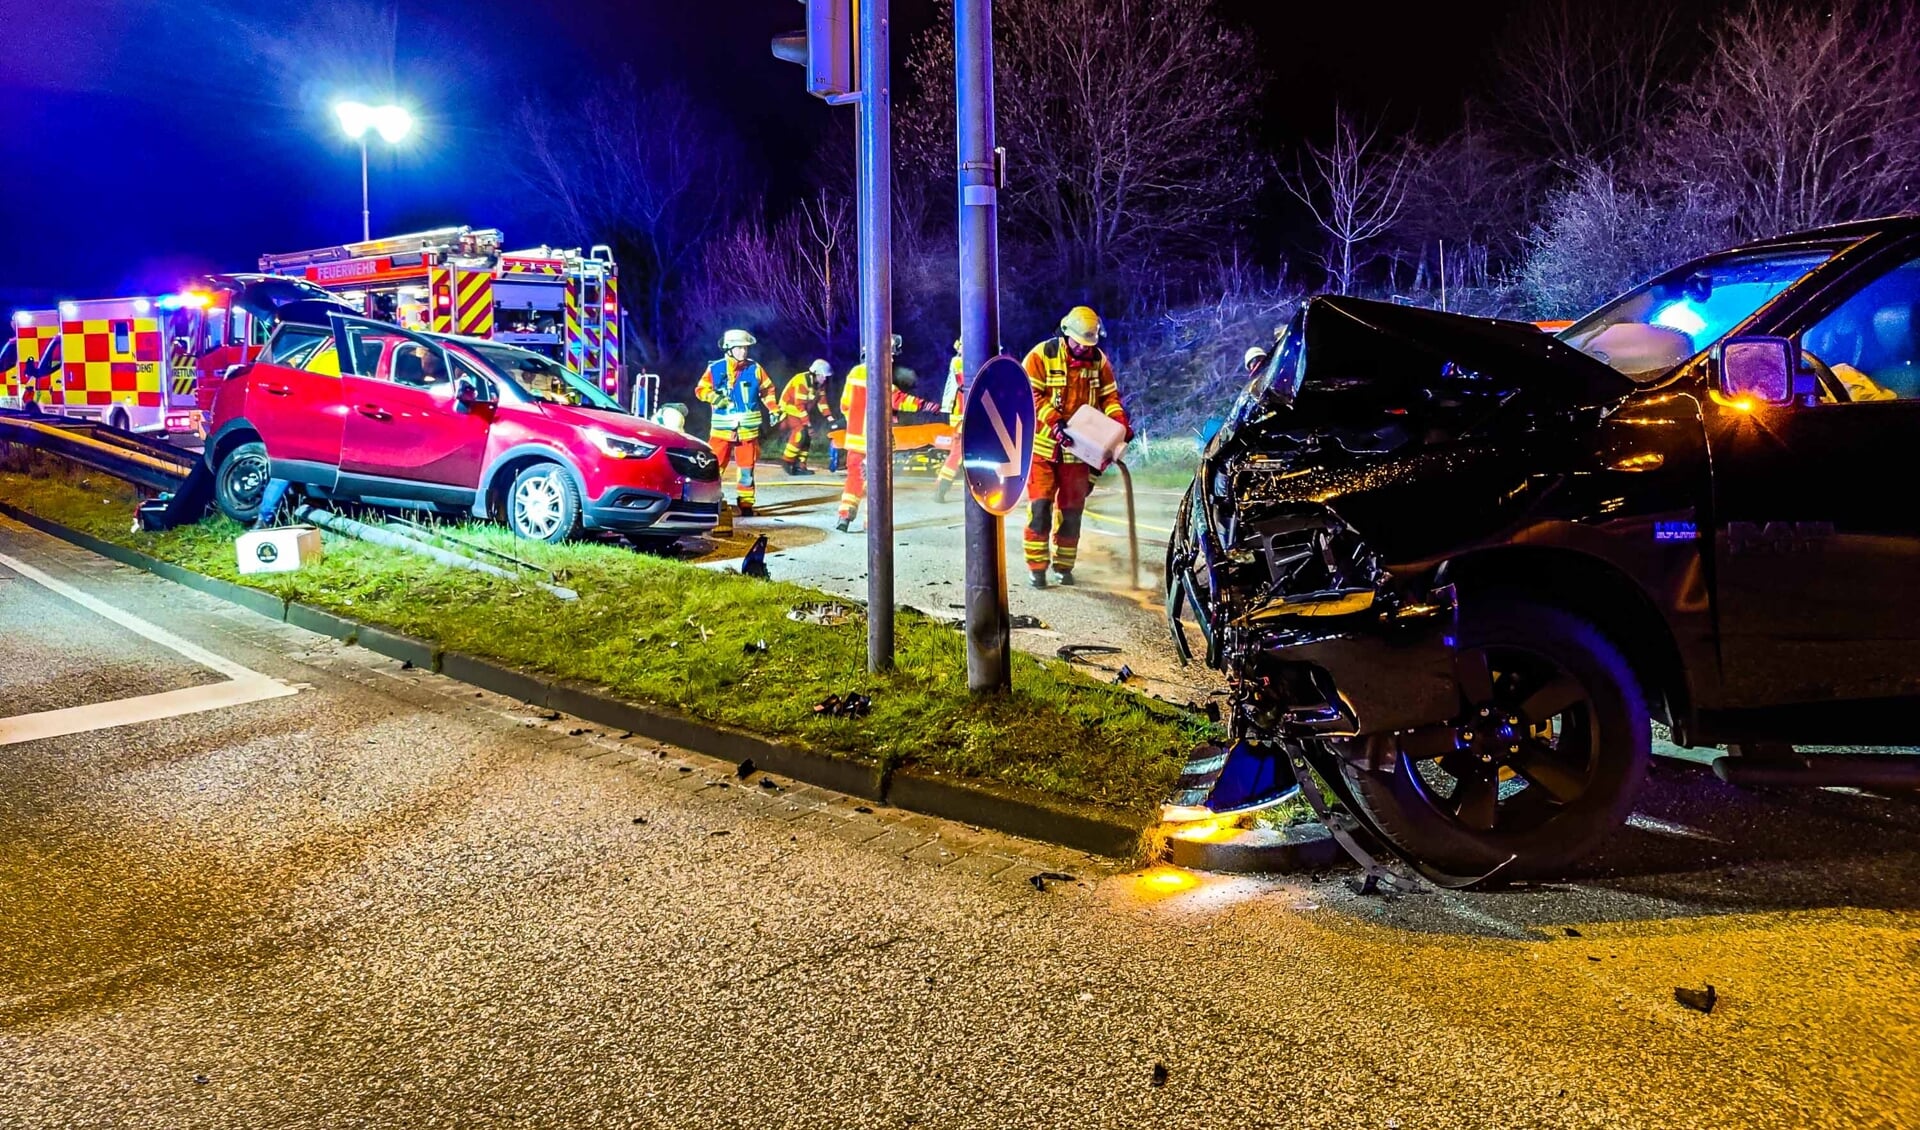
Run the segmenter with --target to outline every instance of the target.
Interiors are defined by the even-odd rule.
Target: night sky
[[[258,254],[354,240],[359,230],[358,149],[340,134],[329,109],[336,98],[397,99],[417,111],[420,133],[397,154],[373,143],[373,230],[380,235],[452,223],[502,227],[515,247],[556,239],[533,219],[507,156],[514,110],[527,96],[565,97],[630,64],[644,81],[683,81],[741,135],[754,158],[743,174],[785,197],[799,188],[830,115],[854,112],[826,107],[801,93],[799,70],[770,57],[769,37],[798,25],[802,8],[793,0],[642,0],[496,4],[475,0],[214,2],[123,0],[0,0],[0,306],[166,289],[196,270],[251,269]],[[1266,125],[1270,144],[1284,150],[1305,130],[1324,130],[1335,99],[1437,133],[1449,127],[1515,0],[1455,0],[1450,4],[1289,6],[1269,0],[1221,0],[1226,15],[1257,32],[1262,61],[1274,79]],[[933,20],[938,0],[894,0],[896,53]]]

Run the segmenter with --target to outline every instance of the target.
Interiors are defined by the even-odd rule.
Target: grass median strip
[[[514,540],[501,529],[475,526],[452,531],[463,541],[510,553],[556,576],[580,598],[562,602],[533,585],[450,568],[406,552],[326,534],[326,558],[296,573],[240,577],[232,545],[241,528],[223,518],[160,534],[129,532],[136,496],[118,480],[41,459],[25,470],[0,471],[0,498],[50,520],[203,574],[260,589],[278,597],[535,672],[592,683],[638,704],[660,706],[840,758],[891,767],[906,765],[1146,813],[1164,798],[1192,744],[1208,735],[1206,720],[1189,711],[1089,679],[1061,664],[1015,653],[1014,692],[1002,698],[976,699],[966,689],[963,635],[915,612],[898,613],[896,672],[880,677],[866,673],[864,620],[856,616],[832,627],[790,620],[786,612],[799,605],[835,599],[798,585],[757,580],[639,554],[619,545],[584,543],[553,546]],[[814,703],[850,691],[872,696],[871,714],[852,718],[818,718]]]

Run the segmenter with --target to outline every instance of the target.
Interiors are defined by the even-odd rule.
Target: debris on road
[[[768,535],[763,533],[759,535],[743,559],[740,572],[745,576],[761,579],[771,579],[765,560],[768,547]]]
[[[744,780],[751,776],[757,770],[754,762],[751,758],[747,758],[740,761],[736,768],[736,778]]]
[[[1050,630],[1048,625],[1036,617],[1028,614],[1016,614],[1011,617],[1010,628],[1015,629],[1027,629]]]
[[[1092,644],[1067,644],[1058,648],[1055,653],[1059,658],[1069,663],[1085,663],[1087,655],[1116,655],[1122,653],[1122,648],[1116,646]]]
[[[854,692],[850,692],[844,696],[830,694],[814,706],[813,711],[816,715],[824,717],[864,717],[871,713],[871,697]]]
[[[1030,877],[1029,881],[1037,891],[1044,892],[1048,890],[1047,882],[1075,882],[1075,876],[1059,872],[1041,872]]]
[[[761,788],[772,791],[779,788],[778,782],[769,777],[763,776],[760,780],[759,784]]]
[[[1711,1014],[1717,1002],[1717,993],[1713,985],[1708,984],[1703,991],[1682,986],[1674,989],[1674,998],[1677,1003],[1686,1008],[1706,1014]]]
[[[752,654],[759,653],[763,654],[769,652],[769,644],[763,639],[755,641],[751,641],[743,645],[743,653],[748,654]]]
[[[797,622],[810,623],[822,626],[836,626],[851,621],[855,616],[854,610],[847,605],[835,602],[811,602],[798,605],[788,611],[787,618]]]
[[[1170,1076],[1169,1068],[1164,1063],[1155,1063],[1152,1068],[1151,1081],[1152,1087],[1163,1087],[1168,1083]]]
[[[1113,681],[1115,685],[1126,685],[1130,679],[1135,675],[1130,665],[1123,664],[1116,673]]]

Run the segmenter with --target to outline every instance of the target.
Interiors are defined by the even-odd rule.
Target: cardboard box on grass
[[[294,525],[246,532],[236,542],[237,563],[240,574],[290,572],[321,559],[323,555],[320,531],[311,525]]]

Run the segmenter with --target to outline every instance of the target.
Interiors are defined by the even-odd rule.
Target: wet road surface
[[[1487,895],[1356,896],[1339,874],[1276,880],[1136,871],[799,787],[736,780],[730,766],[586,728],[276,623],[0,523],[0,550],[299,692],[288,697],[0,748],[0,1127],[675,1126],[1897,1127],[1920,1121],[1920,803],[1853,794],[1742,796],[1690,767],[1661,762],[1637,825],[1585,876],[1553,887]],[[78,625],[42,642],[49,673],[129,654],[118,630]],[[215,677],[163,656],[140,679],[86,693],[141,695]],[[70,616],[14,578],[0,583],[0,616]],[[32,687],[36,642],[9,637],[10,686]],[[1720,1003],[1709,1016],[1676,1005],[1674,987],[1713,984]],[[1028,880],[1043,869],[1074,874],[1039,891]]]

